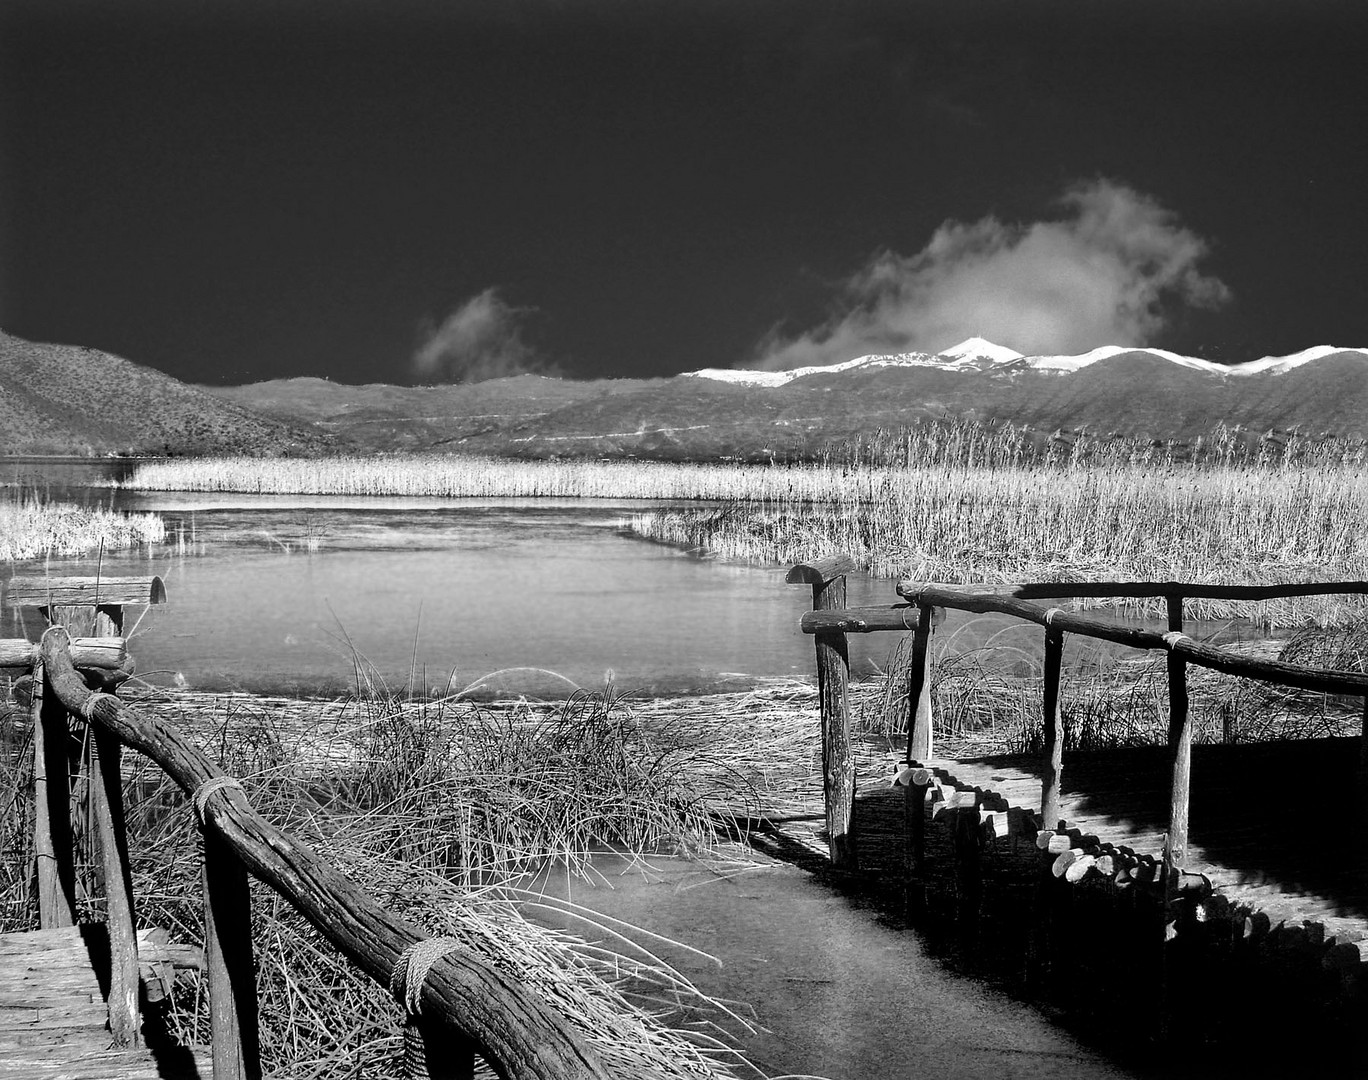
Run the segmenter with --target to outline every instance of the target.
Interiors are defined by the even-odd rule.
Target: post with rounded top
[[[929,604],[917,603],[918,617],[913,637],[913,647],[908,690],[911,715],[906,756],[908,763],[926,764],[932,756],[933,727],[928,666],[929,637],[933,620],[934,609]]]
[[[1060,825],[1060,801],[1062,782],[1062,764],[1063,734],[1060,720],[1059,695],[1062,661],[1063,631],[1049,626],[1046,631],[1044,658],[1043,717],[1044,748],[1042,796],[1040,823],[1043,830],[1054,830]]]
[[[1167,656],[1170,711],[1169,720],[1169,747],[1172,754],[1172,775],[1169,828],[1164,853],[1166,916],[1166,930],[1173,917],[1172,904],[1175,898],[1174,886],[1187,858],[1191,759],[1191,732],[1188,714],[1188,694],[1185,657],[1171,649]],[[1183,630],[1183,597],[1175,592],[1167,596],[1169,635],[1181,635]]]
[[[830,856],[834,867],[854,870],[856,863],[855,838],[851,830],[855,789],[855,763],[850,747],[848,689],[849,667],[847,638],[843,632],[815,634],[815,642],[822,734],[824,793]],[[838,555],[794,566],[785,578],[788,584],[812,584],[814,610],[840,610],[846,605],[846,575],[857,568],[849,555]]]

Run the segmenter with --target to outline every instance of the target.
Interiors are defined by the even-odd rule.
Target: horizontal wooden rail
[[[1192,663],[1233,675],[1320,692],[1351,695],[1368,695],[1368,674],[1313,668],[1244,656],[1195,641],[1178,632],[1160,633],[1124,626],[1110,621],[1052,609],[973,587],[933,585],[925,584],[913,588],[904,582],[898,590],[909,589],[905,595],[919,603],[976,612],[1001,612],[1046,627],[1142,649],[1169,651]]]
[[[1168,582],[1070,582],[983,584],[944,586],[963,596],[1000,596],[1023,600],[1076,597],[1097,598],[1155,598],[1175,596],[1186,598],[1253,601],[1301,596],[1347,594],[1368,594],[1368,582],[1367,581],[1305,582],[1264,585],[1233,585]],[[898,583],[897,593],[911,600],[918,591],[928,587],[926,582],[908,580]]]
[[[138,604],[153,605],[166,603],[166,588],[160,576],[114,578],[102,577],[15,577],[4,585],[4,603],[11,607],[29,607],[89,605],[93,606]]]
[[[109,671],[121,669],[128,659],[125,639],[120,637],[108,637],[90,638],[73,638],[68,647],[73,666],[83,669],[97,669]],[[41,657],[41,646],[24,639],[0,639],[0,668],[31,668]]]
[[[46,681],[66,710],[87,718],[96,729],[145,754],[202,807],[206,841],[222,846],[255,876],[272,887],[359,968],[388,988],[397,963],[411,947],[428,938],[419,928],[382,908],[362,889],[300,842],[261,817],[231,779],[173,726],[138,713],[110,694],[93,695],[73,666],[68,633],[56,625],[42,636],[41,655]],[[516,1080],[585,1080],[607,1077],[599,1058],[566,1018],[519,979],[463,951],[448,952],[434,963],[421,987],[421,1013],[425,1022],[448,1025],[470,1042],[501,1075]],[[223,782],[211,788],[203,786],[217,779]]]

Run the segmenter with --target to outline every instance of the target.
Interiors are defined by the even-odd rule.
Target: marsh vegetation
[[[771,465],[519,461],[452,456],[297,460],[209,459],[144,464],[127,484],[137,489],[276,493],[464,497],[609,497],[710,503],[643,510],[624,522],[638,536],[729,559],[781,564],[847,551],[872,575],[952,582],[1104,578],[1241,582],[1355,578],[1368,575],[1368,537],[1358,525],[1368,514],[1368,447],[1360,443],[1215,427],[1208,437],[1182,445],[1059,433],[1049,439],[1011,426],[948,421],[858,437],[809,462]],[[1244,613],[1207,604],[1194,615],[1244,615],[1270,624],[1291,625],[1311,616],[1327,620],[1343,610],[1338,600],[1271,603]]]
[[[149,513],[125,513],[111,509],[83,506],[68,502],[49,501],[34,492],[0,493],[0,563],[54,556],[82,555],[99,549],[112,550],[158,544],[166,539],[164,522],[157,515]]]

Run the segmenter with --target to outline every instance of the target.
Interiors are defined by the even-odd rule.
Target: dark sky
[[[658,375],[741,362],[828,362],[881,348],[940,348],[975,332],[1030,353],[1142,342],[1232,362],[1324,344],[1368,347],[1368,4],[1094,0],[933,3],[655,2],[122,0],[6,0],[0,21],[0,328],[28,338],[98,346],[192,381],[230,383],[309,373],[347,382],[435,380],[550,365],[569,375]]]

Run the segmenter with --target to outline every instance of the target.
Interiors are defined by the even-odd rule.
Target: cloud
[[[750,365],[775,370],[838,362],[871,353],[910,351],[935,352],[976,334],[1028,354],[1076,354],[1103,344],[1143,346],[1163,330],[1174,305],[1208,308],[1227,302],[1231,293],[1221,281],[1198,270],[1208,245],[1152,198],[1117,182],[1101,180],[1071,186],[1060,199],[1061,218],[1027,224],[1006,224],[991,216],[972,223],[944,222],[921,251],[911,256],[882,251],[845,282],[836,313],[824,324],[791,338],[776,330],[759,343]]]
[[[415,377],[424,382],[475,382],[527,373],[553,374],[556,368],[523,339],[522,324],[532,309],[510,306],[499,297],[495,288],[489,288],[466,301],[439,324],[429,324],[423,330],[423,341],[413,355],[412,364]]]

